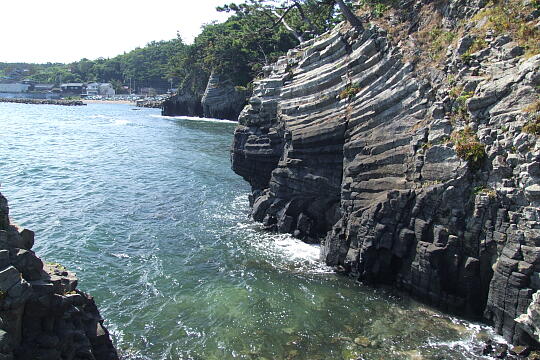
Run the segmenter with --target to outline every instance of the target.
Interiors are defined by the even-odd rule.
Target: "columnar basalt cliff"
[[[34,243],[34,233],[27,229],[22,229],[10,223],[8,202],[0,193],[0,351],[0,359],[48,359],[52,360],[75,359],[116,360],[118,356],[92,297],[77,289],[77,279],[75,275],[58,264],[44,264],[31,249]]]
[[[203,111],[201,101],[201,97],[188,91],[183,91],[165,100],[162,104],[162,116],[188,116],[203,117]]]
[[[291,51],[274,65],[265,68],[265,79],[256,81],[253,96],[240,116],[231,153],[232,168],[252,185],[252,216],[271,230],[288,233],[309,242],[321,242],[321,256],[326,263],[365,282],[391,284],[447,311],[485,318],[509,340],[518,343],[534,343],[540,339],[540,166],[540,145],[537,132],[530,127],[539,117],[540,55],[522,56],[525,50],[508,36],[495,36],[488,31],[481,39],[483,47],[475,45],[477,37],[461,33],[447,49],[444,66],[431,68],[418,58],[430,56],[414,46],[414,29],[426,22],[419,11],[409,31],[412,35],[393,46],[386,31],[374,25],[361,32],[342,24],[332,31]],[[429,5],[440,17],[440,23],[454,25],[479,13],[485,4],[444,1]],[[531,10],[532,27],[538,20],[538,11]],[[430,2],[418,3],[419,8]]]
[[[182,91],[178,94],[164,101],[162,105],[162,115],[167,116],[191,116],[223,119],[236,120],[246,103],[247,91],[239,89],[232,85],[230,81],[214,73],[212,73],[208,81],[204,94],[200,96],[187,91]]]
[[[201,101],[203,109],[204,116],[209,118],[237,120],[239,114],[245,105],[247,95],[246,91],[239,90],[233,86],[232,82],[225,80],[224,82],[219,75],[212,73],[210,77],[204,94]]]

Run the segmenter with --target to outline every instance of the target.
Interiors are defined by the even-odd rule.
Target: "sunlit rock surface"
[[[540,322],[530,302],[540,287],[540,190],[540,147],[537,136],[524,132],[522,128],[531,115],[522,110],[538,99],[537,89],[540,84],[540,54],[527,59],[504,39],[488,39],[487,47],[474,55],[474,62],[465,62],[462,55],[473,42],[461,38],[456,49],[448,49],[445,70],[419,71],[414,64],[404,60],[400,46],[390,46],[386,32],[374,26],[361,33],[343,23],[333,30],[292,50],[275,64],[265,68],[265,79],[256,81],[253,96],[240,115],[231,152],[232,169],[252,185],[253,217],[272,230],[292,234],[308,242],[321,242],[322,260],[366,282],[392,284],[442,309],[488,319],[509,341],[526,343],[538,341]],[[467,128],[484,147],[485,156],[475,164],[456,156],[456,134]],[[473,15],[478,8],[461,9],[457,2],[449,2],[447,17]],[[459,85],[467,96],[456,100],[447,79],[451,74],[454,87]],[[516,318],[527,315],[527,309],[532,315],[518,322]]]

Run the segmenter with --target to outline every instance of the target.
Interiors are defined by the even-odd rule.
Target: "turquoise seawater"
[[[467,359],[480,358],[473,349],[487,336],[494,336],[486,327],[448,316],[387,290],[365,287],[335,273],[318,262],[318,248],[297,241],[287,236],[266,233],[248,218],[248,185],[230,170],[229,151],[235,124],[231,122],[160,117],[157,109],[135,109],[128,105],[92,104],[85,107],[67,107],[0,103],[0,191],[9,199],[12,220],[37,232],[35,250],[44,261],[60,263],[79,274],[79,288],[93,294],[123,359]]]

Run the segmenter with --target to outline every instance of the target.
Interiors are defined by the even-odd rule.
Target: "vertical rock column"
[[[92,297],[77,289],[77,279],[74,273],[70,272],[58,264],[44,265],[31,249],[34,243],[34,233],[26,229],[21,229],[9,223],[9,211],[7,200],[0,193],[0,359],[19,359],[23,360],[48,359],[77,359],[116,360],[118,356]]]
[[[223,76],[218,75],[213,71],[210,77],[204,94],[201,101],[203,109],[204,116],[208,118],[236,120],[246,103],[247,90],[238,90],[229,80],[224,80]]]

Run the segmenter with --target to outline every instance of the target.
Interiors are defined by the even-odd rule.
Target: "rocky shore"
[[[251,184],[252,216],[271,230],[291,234],[308,242],[320,242],[324,262],[365,283],[388,283],[446,311],[484,319],[508,340],[516,344],[538,345],[540,337],[540,168],[539,118],[540,54],[525,54],[526,48],[508,34],[498,34],[486,26],[498,6],[480,1],[465,3],[453,0],[435,3],[416,1],[396,13],[387,29],[383,20],[362,32],[345,24],[292,50],[273,65],[265,68],[265,78],[256,81],[253,95],[239,117],[231,154],[233,170]],[[534,7],[515,2],[524,13],[531,29],[538,26],[539,13]],[[388,34],[400,23],[405,37],[395,39]],[[435,62],[435,42],[446,44],[440,48],[442,61]],[[426,44],[418,39],[432,39]]]
[[[51,99],[36,99],[14,98],[0,98],[0,102],[11,103],[31,104],[42,105],[51,105],[74,106],[83,106],[87,104],[79,100],[73,100]]]
[[[103,325],[103,320],[92,297],[77,289],[77,276],[59,264],[43,263],[32,250],[34,243],[34,233],[10,223],[8,202],[5,197],[0,193],[0,359],[43,360],[75,359],[116,360],[118,356],[107,330]]]

